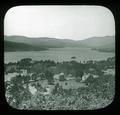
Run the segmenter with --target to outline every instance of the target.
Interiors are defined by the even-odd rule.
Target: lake
[[[7,63],[12,62],[16,62],[24,58],[30,58],[34,60],[54,60],[55,62],[70,61],[72,60],[71,57],[75,56],[76,58],[77,59],[73,59],[79,62],[81,61],[84,62],[82,61],[95,60],[104,60],[110,57],[116,56],[115,55],[115,53],[101,52],[93,50],[92,50],[89,48],[79,48],[71,47],[67,47],[65,48],[50,48],[49,50],[41,51],[25,51],[9,52],[5,52],[4,55],[4,62]]]

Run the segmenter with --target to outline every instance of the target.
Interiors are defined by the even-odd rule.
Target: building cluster
[[[43,78],[45,78],[45,74],[43,73],[35,74],[37,73],[30,73],[26,70],[28,69],[22,69],[18,72],[20,73],[12,73],[12,77],[16,77],[14,76],[19,75],[26,77],[28,76],[30,77],[29,80],[29,84],[28,86],[30,87],[28,87],[31,93],[34,94],[36,93],[38,89],[34,88],[36,87],[30,84],[32,83],[39,82],[41,84],[42,88],[46,89],[42,91],[40,91],[41,94],[46,95],[50,94],[51,92],[54,88],[57,83],[65,89],[70,89],[68,88],[75,89],[76,89],[82,86],[83,87],[85,87],[85,84],[83,84],[90,76],[91,74],[93,78],[94,79],[99,77],[99,76],[94,74],[88,73],[84,73],[82,77],[81,78],[80,82],[76,82],[76,78],[70,74],[66,75],[62,72],[57,74],[54,74],[53,79],[54,77],[54,85],[51,85],[47,83],[49,82],[45,79]],[[10,79],[9,80],[10,82]]]

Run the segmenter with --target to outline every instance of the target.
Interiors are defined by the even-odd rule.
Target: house
[[[82,81],[81,79],[82,82],[86,80],[90,75],[90,73],[86,74],[88,73],[84,73],[83,77],[82,75]]]
[[[99,77],[99,75],[93,74],[87,73],[89,74],[85,73],[84,74],[82,77],[81,83],[82,82],[83,82],[87,80],[87,79],[91,77],[93,79],[95,79]]]
[[[44,86],[45,90],[45,91],[40,92],[40,94],[47,95],[51,94],[51,93],[53,90],[55,86],[53,85],[47,85],[45,88]]]
[[[64,76],[64,73],[58,73],[60,74],[55,74],[53,77],[54,79],[59,80],[60,78],[60,76]]]
[[[27,76],[28,72],[27,73],[27,69],[21,69],[20,71],[20,75],[23,76]]]
[[[10,81],[11,79],[12,78],[18,76],[16,75],[20,75],[18,73],[14,72],[15,73],[11,73],[5,74],[5,81]]]
[[[68,80],[74,80],[76,78],[71,75],[73,74],[68,74],[65,79]]]
[[[37,91],[37,90],[34,85],[33,87],[30,83],[29,86],[29,91],[32,92],[30,93],[34,95]]]
[[[107,75],[115,75],[115,69],[106,69],[108,70],[104,70],[104,74]]]
[[[66,77],[66,80],[74,80],[76,78],[72,77]]]
[[[81,87],[85,87],[87,86],[83,83],[77,82],[74,80],[67,80],[62,82],[56,81],[55,82],[56,85],[58,83],[60,87],[61,85],[63,89],[77,89]]]
[[[89,71],[93,72],[95,69],[93,68],[89,68]]]
[[[92,74],[93,76],[93,78],[98,78],[100,76]]]
[[[31,78],[31,80],[37,80],[37,75],[38,74],[34,73],[30,76]]]
[[[54,79],[59,80],[59,74],[55,74],[53,77]]]
[[[41,72],[43,73],[39,73],[38,75],[39,79],[44,80],[46,79],[45,73]]]
[[[68,74],[67,77],[72,77],[73,75],[72,74]]]

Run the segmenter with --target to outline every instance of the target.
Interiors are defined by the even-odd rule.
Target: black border
[[[103,112],[112,112],[118,110],[119,110],[120,95],[119,86],[120,86],[118,74],[120,65],[119,57],[119,44],[120,34],[119,30],[120,24],[120,6],[119,2],[115,2],[104,0],[99,1],[95,0],[85,1],[87,0],[74,1],[59,1],[35,0],[16,0],[7,0],[9,1],[5,1],[1,3],[0,4],[0,52],[1,50],[0,55],[0,89],[0,112],[23,112],[43,112],[43,111],[37,111],[31,110],[33,111],[22,110],[24,111],[11,108],[6,102],[4,94],[4,60],[4,17],[6,12],[12,7],[22,5],[98,5],[103,6],[107,8],[112,12],[115,19],[115,26],[116,36],[115,34],[116,40],[116,89],[114,101],[108,106],[106,108],[95,110],[85,110],[87,111],[80,110],[79,112],[90,112],[94,113]],[[78,111],[72,110],[68,112],[78,112]],[[56,112],[58,111],[53,111]],[[59,111],[62,112],[64,111]],[[51,112],[50,110],[49,112]]]

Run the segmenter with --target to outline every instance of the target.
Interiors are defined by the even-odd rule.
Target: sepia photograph
[[[103,6],[91,5],[27,5],[21,6],[23,5],[10,8],[5,15],[4,22],[4,76],[5,96],[7,104],[11,107],[20,110],[95,110],[104,108],[110,105],[114,101],[115,91],[115,22],[114,17],[111,11],[107,8]]]

